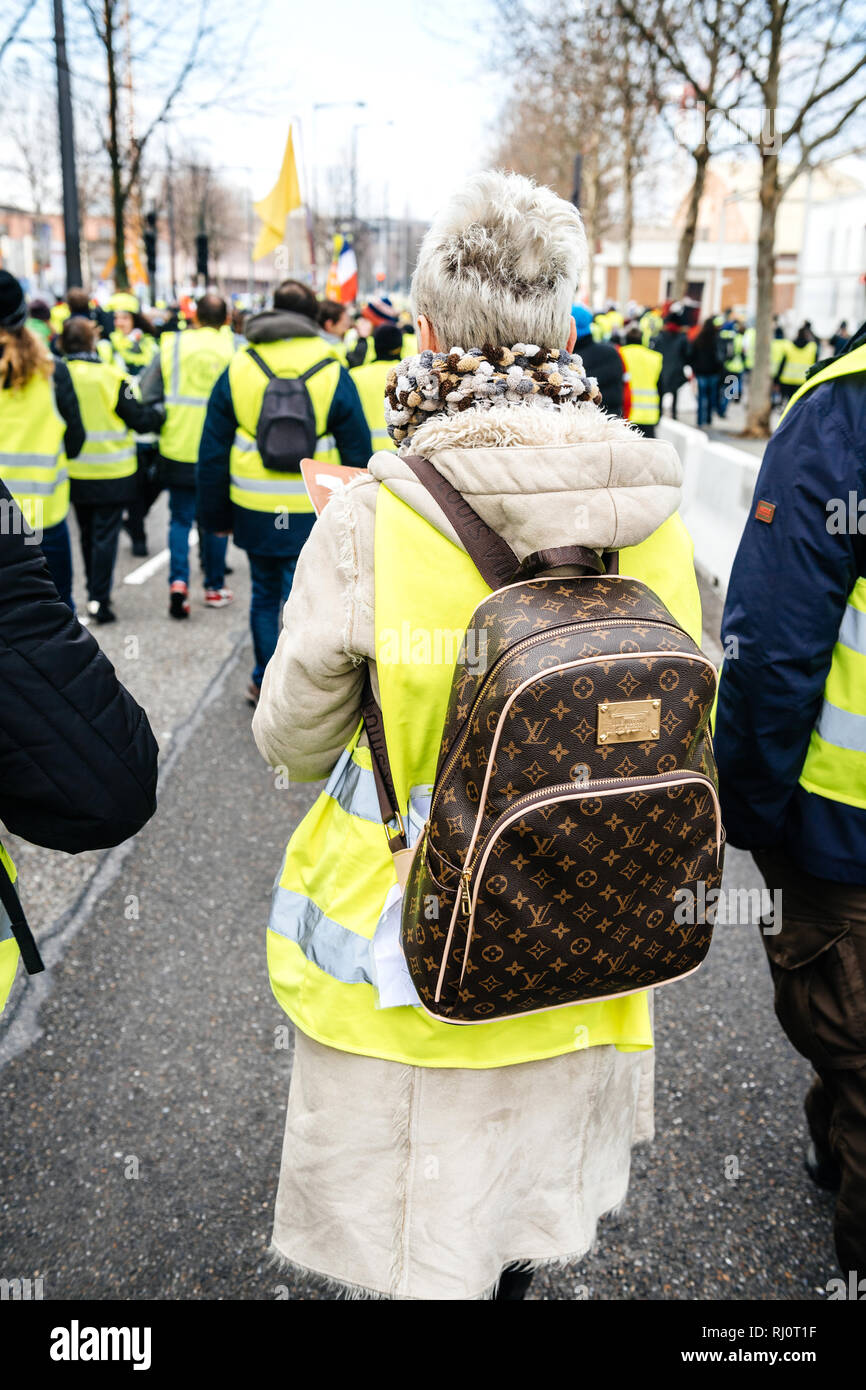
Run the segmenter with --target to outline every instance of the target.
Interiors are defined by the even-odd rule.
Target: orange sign
[[[363,468],[349,467],[304,458],[301,462],[301,474],[309,496],[317,516],[321,515],[323,509],[334,493],[357,477],[365,475],[367,470]]]

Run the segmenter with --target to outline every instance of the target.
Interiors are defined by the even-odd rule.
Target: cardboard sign
[[[363,475],[368,471],[364,468],[350,467],[308,459],[302,459],[300,467],[303,480],[317,516],[321,513],[327,503],[336,491],[350,482],[355,478]]]

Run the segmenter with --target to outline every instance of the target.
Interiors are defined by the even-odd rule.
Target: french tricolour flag
[[[353,302],[357,298],[358,292],[358,267],[354,250],[350,241],[344,240],[340,249],[336,266],[336,277],[339,289],[339,301],[344,304]]]

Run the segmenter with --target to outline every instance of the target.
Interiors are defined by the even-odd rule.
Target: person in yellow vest
[[[15,498],[28,525],[35,531],[60,597],[73,611],[71,550],[67,520],[69,505],[69,478],[67,461],[77,457],[86,436],[69,370],[26,327],[27,306],[20,283],[7,271],[0,269],[0,476]]]
[[[646,438],[653,438],[660,415],[660,401],[659,382],[664,362],[663,353],[643,346],[641,340],[641,331],[638,325],[634,325],[626,332],[626,339],[620,350],[626,365],[630,389],[629,419]]]
[[[285,469],[266,467],[258,448],[257,431],[266,391],[272,379],[303,379],[313,421],[315,459],[363,468],[371,453],[370,434],[356,388],[337,347],[322,340],[316,297],[307,285],[289,279],[275,289],[272,308],[250,315],[245,326],[247,345],[236,353],[213,387],[206,413],[196,473],[199,521],[205,530],[220,535],[233,534],[235,545],[248,552],[252,584],[250,616],[255,662],[246,697],[253,704],[257,701],[264,671],[277,643],[282,608],[291,588],[298,558],[313,525],[314,513],[296,459]]]
[[[201,296],[192,312],[191,331],[164,332],[160,338],[158,356],[140,379],[141,400],[146,403],[163,402],[167,413],[159,438],[160,475],[169,491],[169,615],[177,620],[189,617],[189,534],[196,516],[196,466],[207,406],[213,386],[229,364],[235,352],[234,338],[227,326],[227,303],[220,295],[209,292]],[[223,608],[233,601],[233,593],[225,586],[227,540],[199,527],[199,545],[203,571],[205,607]]]
[[[50,310],[49,319],[52,332],[55,335],[59,335],[66,319],[70,314],[70,309],[68,303],[62,297],[58,297]]]
[[[88,611],[100,625],[117,620],[111,601],[113,575],[123,511],[136,494],[136,447],[133,431],[142,432],[158,428],[165,416],[162,406],[145,407],[135,395],[125,375],[114,365],[103,362],[95,350],[97,327],[91,320],[73,316],[66,320],[60,338],[61,351],[71,374],[86,433],[85,445],[77,457],[69,462],[71,496],[78,524],[88,592]]]
[[[387,380],[392,370],[402,359],[405,336],[398,326],[382,325],[374,330],[373,337],[375,352],[375,358],[354,369],[351,376],[356,385],[370,430],[373,450],[396,451],[385,422],[385,395]]]
[[[142,314],[137,296],[121,291],[108,300],[106,307],[113,315],[113,327],[108,335],[113,351],[127,375],[133,377],[139,375],[156,355],[157,345],[149,324]]]
[[[780,360],[775,373],[775,379],[778,383],[783,403],[789,401],[805,381],[808,370],[817,362],[818,345],[809,329],[803,324],[793,342],[785,342],[783,350],[779,352]]]
[[[751,852],[769,889],[781,891],[782,913],[761,933],[774,985],[776,1016],[793,1045],[812,1065],[815,1075],[804,1105],[812,1145],[804,1157],[808,1173],[818,1185],[837,1192],[834,1239],[842,1272],[866,1270],[866,736],[866,346],[866,324],[838,357],[820,365],[792,397],[765,452],[751,510],[733,565],[722,625],[722,640],[736,634],[738,659],[726,662],[721,677],[714,739],[728,843]]]
[[[521,558],[543,547],[576,544],[621,550],[621,570],[648,584],[699,641],[700,607],[689,539],[678,513],[680,468],[673,447],[638,435],[591,403],[600,397],[573,353],[572,297],[581,270],[584,239],[578,211],[551,191],[518,175],[488,172],[473,177],[435,217],[421,247],[411,290],[421,353],[388,403],[387,422],[398,453],[376,453],[365,473],[329,500],[300,557],[276,652],[266,672],[252,731],[264,759],[294,781],[330,780],[290,839],[273,896],[267,945],[272,988],[297,1030],[273,1238],[275,1255],[336,1282],[346,1291],[419,1299],[523,1298],[532,1274],[515,1266],[579,1258],[593,1244],[598,1218],[625,1198],[632,1144],[648,1136],[653,1032],[646,994],[464,1028],[440,1022],[416,1005],[379,990],[387,963],[375,964],[377,930],[398,891],[360,714],[366,672],[381,710],[401,813],[413,824],[436,770],[457,645],[475,606],[489,591],[439,507],[404,460],[414,454],[429,459]],[[561,381],[555,410],[532,385],[527,346],[555,354]],[[479,363],[453,383],[448,353],[457,345]],[[602,440],[619,461],[613,476],[593,463]],[[441,634],[456,634],[449,656]]]

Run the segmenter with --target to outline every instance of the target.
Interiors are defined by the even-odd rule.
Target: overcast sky
[[[220,30],[216,73],[204,72],[188,82],[170,138],[180,159],[189,144],[208,152],[215,168],[259,198],[267,192],[278,174],[289,123],[294,118],[305,199],[314,199],[313,166],[319,165],[319,201],[326,203],[328,165],[347,164],[353,124],[357,123],[359,212],[381,216],[388,202],[391,215],[427,218],[466,173],[487,163],[503,85],[491,70],[489,28],[493,7],[489,0],[330,0],[325,5],[311,0],[212,0],[211,14],[223,10],[231,16]],[[7,102],[54,100],[49,0],[41,0],[23,34],[30,42],[3,62]],[[91,102],[87,90],[104,82],[103,59],[95,52],[83,0],[65,0],[79,122],[103,111],[101,98]],[[134,63],[136,133],[140,133],[156,107],[155,80],[174,78],[183,29],[145,61]],[[221,104],[198,113],[193,109],[195,98],[212,95],[216,78],[226,84]],[[167,15],[153,0],[130,0],[133,16]],[[313,111],[316,103],[365,101],[366,107]],[[0,124],[0,165],[17,162]],[[11,199],[16,184],[6,168],[0,201]],[[191,23],[197,7],[192,2],[182,8],[180,24]],[[151,148],[151,159],[162,159],[163,139],[158,135]],[[29,69],[29,78],[20,85],[15,77],[23,62]],[[18,2],[0,0],[0,21]],[[135,46],[146,49],[139,31]]]

